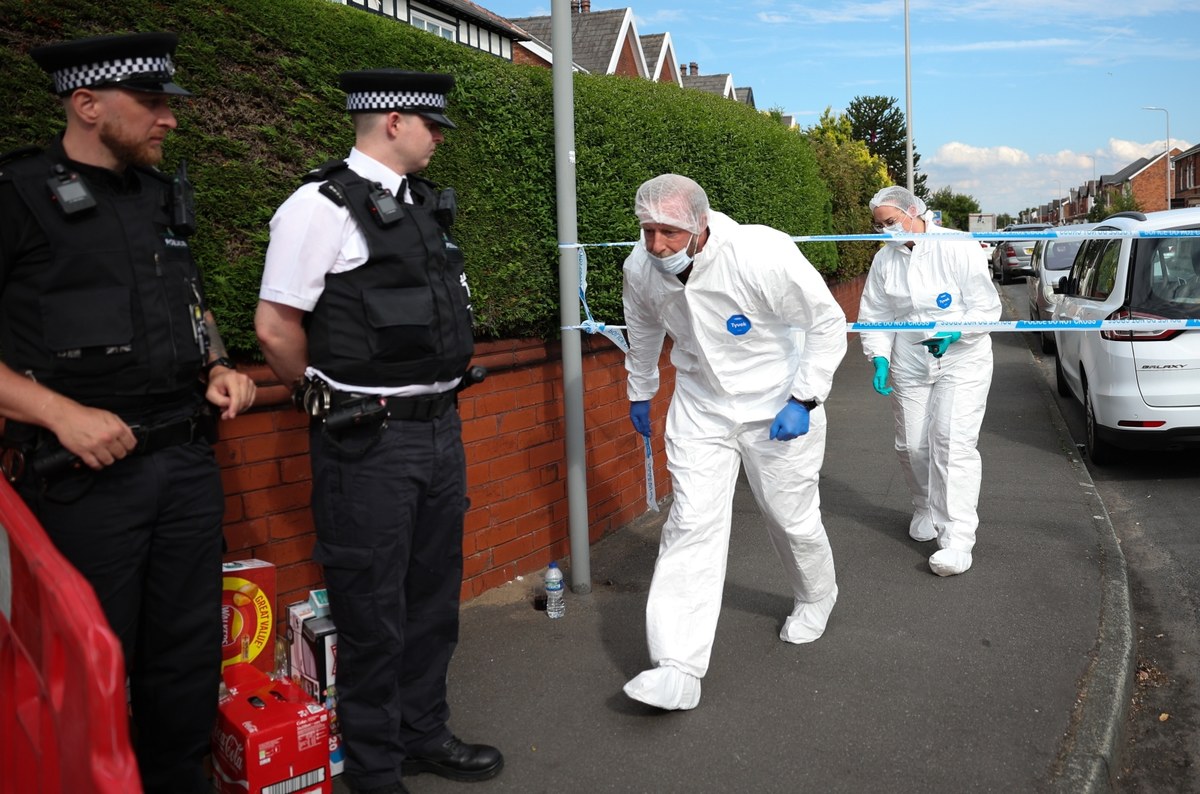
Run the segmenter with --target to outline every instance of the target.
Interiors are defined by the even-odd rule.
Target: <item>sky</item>
[[[1195,0],[909,0],[912,138],[930,193],[944,187],[975,197],[984,213],[1012,213],[1048,202],[1092,178],[1115,173],[1139,158],[1164,152],[1169,129],[1171,147],[1184,150],[1200,141],[1200,4]],[[841,113],[856,96],[890,96],[907,113],[903,0],[873,2],[757,0],[735,3],[706,0],[636,0],[631,6],[639,34],[670,33],[680,63],[697,62],[700,74],[730,73],[736,87],[751,87],[759,110],[779,109],[794,116],[801,128],[815,124],[826,107]],[[550,0],[480,0],[487,9],[508,18],[551,14]],[[592,0],[592,11],[625,6]]]

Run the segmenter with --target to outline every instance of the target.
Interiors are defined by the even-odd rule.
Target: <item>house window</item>
[[[411,24],[416,27],[442,37],[451,41],[457,41],[456,28],[444,22],[425,15],[415,11],[411,12]]]

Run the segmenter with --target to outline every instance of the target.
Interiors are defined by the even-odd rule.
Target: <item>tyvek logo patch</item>
[[[727,320],[727,329],[733,335],[738,336],[746,334],[752,327],[751,323],[747,317],[741,314],[737,314],[730,316]]]
[[[943,292],[937,296],[936,301],[939,308],[946,309],[952,304],[952,296],[947,292]]]

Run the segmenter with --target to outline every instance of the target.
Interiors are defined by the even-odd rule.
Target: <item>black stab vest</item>
[[[370,214],[368,196],[373,184],[349,169],[343,161],[332,161],[311,172],[304,181],[323,181],[321,193],[349,210],[368,245],[368,261],[349,271],[326,275],[323,293],[307,319],[309,363],[336,381],[361,386],[405,386],[451,380],[464,375],[474,350],[471,306],[462,253],[450,236],[446,213],[438,213],[438,196],[432,183],[409,175],[408,182],[415,204],[403,204],[402,219],[384,228]]]
[[[47,183],[57,162],[71,170],[71,164],[37,150],[0,166],[0,188],[10,182],[48,239],[51,259],[43,268],[10,263],[0,299],[0,349],[8,366],[81,403],[118,411],[160,407],[166,402],[194,398],[207,350],[202,329],[204,305],[201,279],[186,240],[170,230],[170,179],[152,168],[130,168],[140,187],[127,195],[85,180],[98,205],[69,216],[56,205]]]

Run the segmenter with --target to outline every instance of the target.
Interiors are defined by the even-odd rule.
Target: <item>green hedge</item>
[[[167,169],[186,156],[202,219],[193,243],[227,344],[238,353],[257,355],[253,317],[270,216],[309,168],[331,157],[343,157],[354,141],[336,76],[344,70],[386,66],[449,72],[458,78],[448,114],[458,123],[426,172],[430,179],[456,188],[460,209],[455,233],[467,256],[479,337],[556,336],[559,327],[551,71],[525,67],[446,41],[396,21],[324,0],[122,0],[0,0],[0,93],[9,101],[6,122],[0,130],[0,151],[48,140],[62,127],[62,113],[45,76],[27,56],[28,48],[53,40],[126,31],[173,30],[180,34],[178,81],[198,96],[175,104],[180,130],[167,141]],[[631,208],[639,183],[662,172],[686,173],[704,186],[714,207],[744,222],[770,224],[793,235],[831,233],[830,195],[804,138],[740,103],[668,85],[617,77],[575,76],[578,218],[580,242],[635,240],[638,229]],[[589,249],[588,301],[597,320],[620,322],[620,266],[627,249]],[[828,276],[837,270],[837,253],[830,243],[804,246],[810,260]]]

